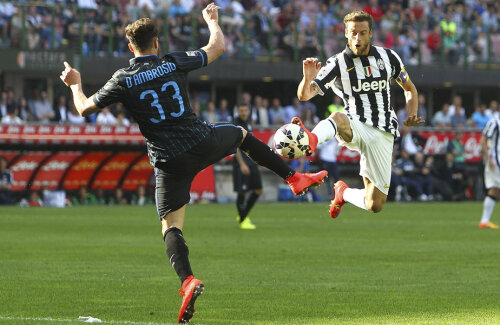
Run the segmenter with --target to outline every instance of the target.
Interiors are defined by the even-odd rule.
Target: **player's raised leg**
[[[327,176],[327,172],[323,170],[317,173],[299,173],[294,171],[276,154],[269,147],[242,128],[243,135],[243,139],[239,148],[244,151],[258,164],[271,170],[286,181],[295,195],[302,195],[306,193],[310,187],[314,187],[323,183]]]

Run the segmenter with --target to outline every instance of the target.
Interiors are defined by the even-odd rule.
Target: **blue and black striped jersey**
[[[208,136],[211,127],[197,118],[190,104],[187,88],[187,72],[206,66],[207,62],[207,55],[204,50],[200,49],[195,51],[177,52],[170,53],[161,58],[155,55],[136,57],[130,60],[130,66],[116,71],[110,80],[98,91],[93,96],[93,101],[98,107],[102,108],[117,102],[121,102],[139,125],[142,134],[146,140],[151,162],[154,166],[159,161],[167,161],[185,152],[199,143]]]

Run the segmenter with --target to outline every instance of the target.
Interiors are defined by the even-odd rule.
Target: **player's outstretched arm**
[[[208,64],[212,62],[220,56],[225,52],[225,43],[224,36],[220,27],[218,23],[218,10],[222,8],[217,6],[213,3],[210,3],[203,11],[203,17],[207,24],[210,31],[210,36],[208,44],[201,48],[207,53]]]
[[[321,67],[321,62],[316,58],[308,58],[303,61],[303,78],[300,83],[298,87],[297,94],[299,101],[306,101],[314,97],[318,93],[314,87],[315,83],[311,84],[311,83],[318,73]]]
[[[81,81],[81,76],[79,71],[71,67],[68,62],[64,62],[65,68],[62,72],[60,77],[63,82],[71,89],[73,96],[73,100],[76,108],[81,116],[87,116],[96,112],[100,109],[93,101],[92,98],[87,98],[83,92]]]
[[[399,78],[395,81],[403,88],[406,100],[407,114],[408,118],[404,121],[404,125],[409,126],[418,126],[426,122],[423,117],[417,117],[418,111],[418,92],[416,87],[406,74],[405,78]]]

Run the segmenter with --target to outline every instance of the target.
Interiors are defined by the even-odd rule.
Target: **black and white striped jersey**
[[[497,117],[492,117],[488,122],[483,130],[483,135],[488,141],[487,145],[488,149],[488,155],[500,169],[500,119]]]
[[[354,118],[364,123],[399,137],[397,116],[391,104],[390,87],[390,79],[396,79],[399,83],[408,81],[408,75],[400,58],[393,50],[372,45],[367,56],[356,56],[348,46],[345,50],[328,59],[325,66],[321,69],[312,84],[318,94],[323,95],[328,89],[332,89],[334,93],[343,99],[345,112],[349,118]]]

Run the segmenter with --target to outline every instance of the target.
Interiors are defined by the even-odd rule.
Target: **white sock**
[[[346,188],[343,194],[343,197],[344,201],[348,202],[362,209],[367,210],[365,204],[365,196],[366,190],[362,189]]]
[[[330,117],[328,118],[320,121],[315,127],[312,131],[312,133],[316,134],[318,138],[318,145],[324,142],[326,142],[332,139],[337,133],[337,126],[334,120]]]
[[[488,223],[490,220],[491,215],[493,211],[495,204],[495,200],[490,197],[491,196],[486,196],[483,203],[483,213],[481,221],[482,224]]]

